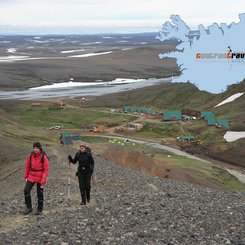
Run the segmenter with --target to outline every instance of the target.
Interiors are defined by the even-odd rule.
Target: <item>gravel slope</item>
[[[223,192],[172,180],[155,178],[146,174],[122,168],[99,157],[95,156],[97,182],[91,191],[92,199],[88,206],[80,206],[78,183],[74,174],[77,166],[72,165],[71,190],[71,201],[67,201],[68,165],[66,159],[67,153],[75,153],[75,149],[65,148],[54,148],[50,160],[50,172],[48,181],[45,191],[45,209],[42,216],[29,215],[25,216],[19,212],[24,208],[22,189],[17,194],[11,193],[6,198],[1,198],[0,227],[0,244],[58,244],[62,245],[71,244],[204,244],[245,244],[245,193]],[[32,190],[33,205],[36,203],[36,189]]]

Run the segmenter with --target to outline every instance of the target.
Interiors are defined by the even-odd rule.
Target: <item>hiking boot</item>
[[[86,203],[87,202],[83,201],[79,204],[82,205],[86,205]]]
[[[32,212],[33,211],[32,208],[27,208],[22,212],[25,216],[26,215]]]
[[[87,199],[87,203],[90,203],[90,199],[91,198]]]
[[[38,210],[35,212],[35,215],[41,215],[42,213],[42,211]]]

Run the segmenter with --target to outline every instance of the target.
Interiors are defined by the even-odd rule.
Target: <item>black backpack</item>
[[[49,159],[45,151],[42,151],[41,154],[41,162],[43,165],[44,161],[44,156],[46,156],[48,160],[49,160]],[[30,154],[30,162],[31,164],[32,157],[34,153],[33,150]]]

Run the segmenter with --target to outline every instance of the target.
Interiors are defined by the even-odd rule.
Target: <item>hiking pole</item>
[[[96,181],[96,177],[92,175],[92,182],[94,187],[95,195],[95,202],[98,206],[98,201],[97,192]]]
[[[70,197],[71,187],[71,180],[70,179],[71,165],[69,160],[69,169],[68,174],[69,172],[68,177],[68,201],[70,201]]]
[[[93,174],[92,176],[92,182],[95,187],[96,185],[96,178]]]

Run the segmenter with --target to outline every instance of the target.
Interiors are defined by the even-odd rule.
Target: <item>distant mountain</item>
[[[22,44],[30,44],[39,45],[44,44],[54,46],[58,45],[63,46],[72,44],[75,45],[81,45],[85,44],[88,46],[94,46],[96,43],[96,46],[121,46],[122,44],[128,46],[135,46],[149,44],[149,45],[160,44],[164,44],[155,37],[159,34],[155,32],[150,32],[150,33],[116,34],[102,34],[80,35],[36,35],[0,35],[0,43],[2,47],[5,47]],[[171,40],[164,43],[176,43],[176,40]]]

